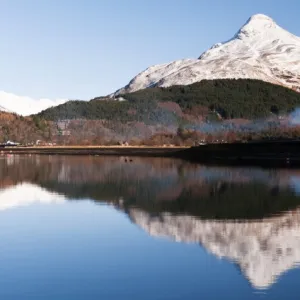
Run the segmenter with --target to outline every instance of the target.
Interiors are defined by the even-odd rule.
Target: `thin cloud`
[[[54,100],[44,98],[40,99],[35,99],[30,97],[24,96],[20,96],[2,91],[0,91],[0,110],[5,110],[16,113],[20,115],[27,116],[33,114],[38,113],[50,107],[65,103],[69,99],[52,99]]]

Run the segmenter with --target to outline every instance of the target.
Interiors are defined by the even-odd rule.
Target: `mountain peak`
[[[250,22],[267,22],[274,23],[274,20],[268,16],[263,14],[256,14],[252,16],[249,19],[247,23]]]
[[[271,18],[265,15],[261,14],[256,14],[251,17],[248,20],[241,28],[236,36],[240,37],[243,36],[247,36],[247,37],[263,33],[267,30],[274,29],[278,27],[275,21]]]

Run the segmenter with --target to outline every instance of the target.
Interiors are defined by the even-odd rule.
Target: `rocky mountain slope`
[[[184,59],[165,64],[152,66],[139,74],[130,81],[128,85],[115,92],[112,96],[116,96],[120,94],[129,93],[142,89],[155,86],[164,87],[176,85],[188,85],[206,79],[222,79],[226,78],[233,79],[243,78],[252,79],[257,79],[285,86],[300,92],[300,38],[288,32],[275,23],[270,17],[260,14],[251,17],[243,27],[235,34],[233,38],[223,43],[216,44],[207,51],[202,54],[198,59]]]

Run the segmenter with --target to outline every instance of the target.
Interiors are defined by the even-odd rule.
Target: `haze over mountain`
[[[120,94],[129,93],[142,89],[155,86],[164,87],[176,85],[188,85],[206,79],[237,79],[242,78],[263,80],[272,83],[282,85],[300,92],[300,38],[288,32],[275,23],[270,17],[260,14],[251,17],[243,27],[235,34],[233,38],[225,42],[213,45],[209,50],[205,52],[197,59],[183,59],[164,64],[152,66],[139,74],[130,81],[129,84],[112,94],[116,96]]]

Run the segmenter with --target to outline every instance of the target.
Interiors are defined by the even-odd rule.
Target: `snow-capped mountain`
[[[277,278],[285,272],[300,265],[300,213],[299,209],[275,217],[254,221],[232,221],[204,220],[194,217],[186,215],[174,215],[167,213],[160,214],[159,216],[154,216],[144,211],[132,207],[128,212],[131,219],[152,236],[171,238],[178,242],[191,243],[200,243],[206,250],[220,258],[225,258],[235,262],[240,266],[241,270],[255,288],[260,289],[267,289],[275,282]]]
[[[223,43],[219,43],[214,45],[197,59],[184,59],[165,64],[157,65],[151,67],[142,72],[132,79],[129,84],[117,91],[111,96],[116,96],[123,93],[129,93],[142,89],[155,86],[166,87],[174,85],[188,85],[206,79],[222,79],[229,78],[236,79],[240,78],[257,79],[285,86],[300,92],[300,38],[290,33],[279,26],[269,17],[261,14],[258,14],[251,17],[243,27],[235,34],[233,38]]]

